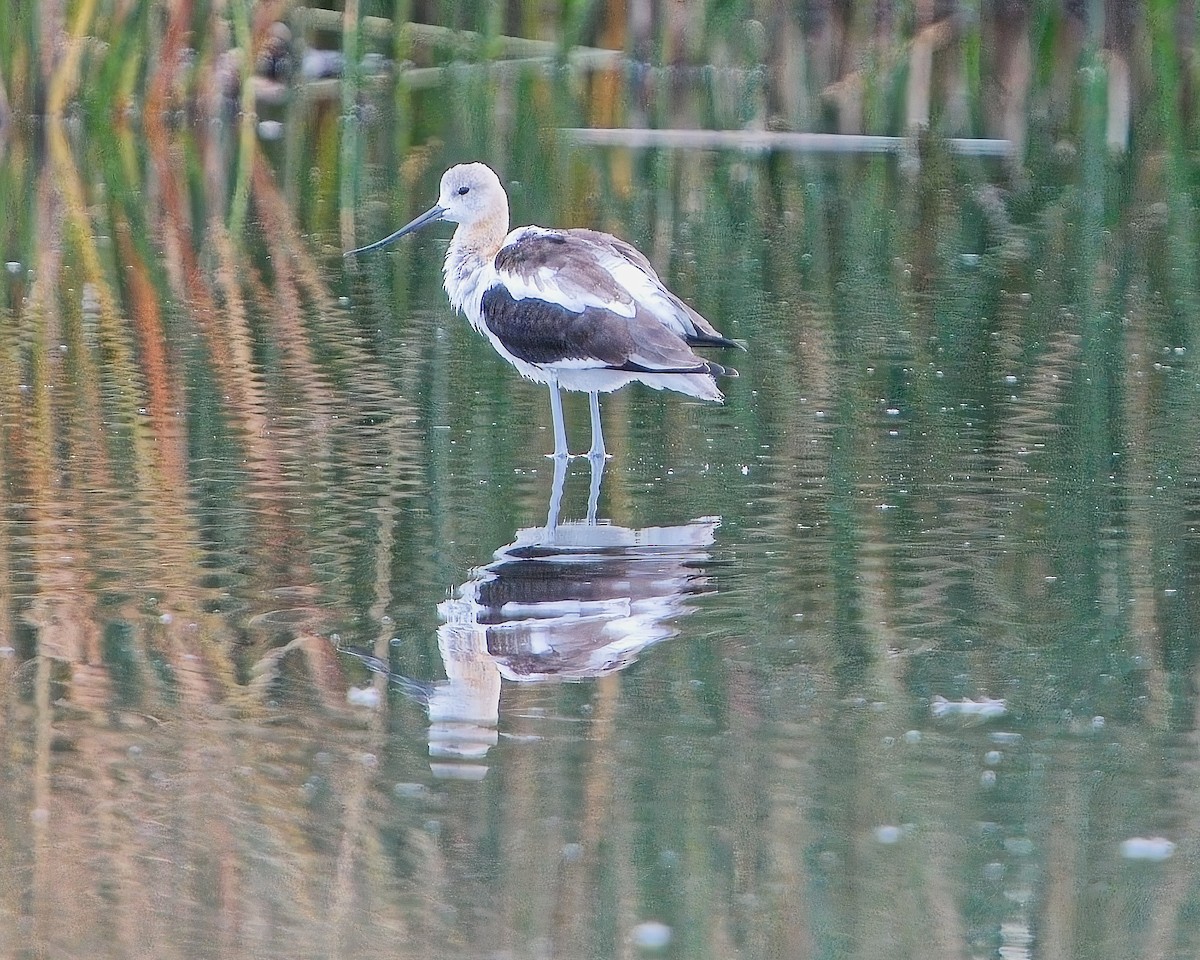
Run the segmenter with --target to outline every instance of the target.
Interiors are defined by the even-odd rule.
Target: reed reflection
[[[592,459],[588,514],[581,520],[563,521],[559,519],[567,461],[557,461],[546,525],[519,529],[510,543],[496,550],[490,563],[474,570],[452,597],[439,604],[438,646],[447,679],[427,684],[391,673],[392,683],[427,706],[430,723],[427,734],[433,775],[477,780],[487,774],[486,757],[498,740],[503,681],[531,684],[592,680],[628,668],[646,648],[678,634],[681,619],[692,611],[691,599],[716,592],[706,567],[720,517],[702,517],[680,525],[628,528],[595,517],[605,463]],[[360,649],[346,650],[379,671],[388,667]]]

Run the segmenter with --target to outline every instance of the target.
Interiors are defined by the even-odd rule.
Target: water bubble
[[[656,951],[665,948],[671,941],[673,933],[672,928],[666,924],[659,921],[645,921],[636,925],[631,932],[630,939],[639,949]]]
[[[993,766],[999,764],[1003,758],[1002,752],[997,750],[991,750],[986,753],[984,757],[985,764],[986,763]]]
[[[381,699],[380,691],[376,688],[371,686],[359,688],[351,686],[347,691],[347,701],[349,705],[371,708],[376,708],[380,705]]]
[[[881,825],[875,828],[874,833],[875,838],[878,842],[886,845],[890,845],[899,841],[902,835],[902,831],[900,827],[892,825]]]
[[[1004,842],[1005,850],[1015,856],[1028,856],[1034,851],[1034,845],[1031,839],[1021,837],[1007,838]]]
[[[906,732],[903,736],[904,741],[908,744],[915,744],[921,742],[922,735],[920,731],[915,729],[913,729]]]
[[[1161,862],[1170,858],[1175,852],[1176,844],[1164,837],[1131,837],[1120,844],[1121,855],[1127,859],[1154,862]]]

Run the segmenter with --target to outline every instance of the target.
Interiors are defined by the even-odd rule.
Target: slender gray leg
[[[552,533],[557,528],[567,467],[567,457],[556,457],[554,461],[554,471],[551,496],[549,506],[546,527],[548,532]]]
[[[555,449],[552,456],[557,459],[565,459],[569,457],[567,446],[567,441],[560,394],[558,383],[556,379],[551,379],[548,383],[551,400],[551,406],[555,439]]]
[[[590,392],[589,397],[591,420],[592,443],[587,456],[593,460],[604,460],[607,456],[602,431],[602,425],[598,395],[598,392]]]

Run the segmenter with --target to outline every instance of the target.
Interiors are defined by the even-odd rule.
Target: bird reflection
[[[391,674],[392,682],[427,706],[429,718],[429,751],[435,776],[479,779],[486,774],[485,758],[497,739],[502,682],[545,683],[588,680],[619,671],[633,663],[644,648],[675,635],[680,618],[691,611],[690,598],[716,591],[705,569],[719,518],[706,516],[681,525],[632,529],[597,520],[595,514],[604,462],[593,459],[587,519],[561,522],[559,516],[567,462],[557,461],[546,526],[520,529],[511,543],[496,550],[492,562],[475,570],[450,599],[439,604],[438,646],[447,679],[427,685]],[[350,650],[375,669],[388,668],[363,651]]]

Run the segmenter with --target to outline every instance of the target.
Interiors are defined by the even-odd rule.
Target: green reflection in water
[[[1197,242],[1193,160],[1181,151],[1138,143],[1128,160],[1110,159],[1092,97],[1073,152],[1035,140],[1021,175],[922,144],[918,170],[885,158],[827,159],[569,150],[540,131],[579,122],[580,108],[543,77],[523,76],[499,94],[466,73],[446,91],[414,93],[424,147],[399,158],[389,102],[360,133],[354,238],[342,237],[336,115],[328,103],[288,108],[288,139],[241,164],[228,129],[151,130],[145,138],[84,124],[67,140],[14,141],[0,169],[5,255],[2,380],[4,776],[0,910],[14,950],[51,955],[284,955],[617,955],[642,920],[669,924],[672,956],[908,956],[1000,952],[1124,957],[1194,953],[1194,698]],[[517,223],[601,226],[635,241],[697,310],[752,345],[722,407],[630,389],[604,405],[611,452],[599,513],[629,531],[721,518],[693,574],[708,586],[666,617],[670,633],[627,668],[578,685],[505,681],[461,782],[432,776],[428,685],[446,680],[438,606],[545,516],[552,483],[545,390],[520,381],[445,304],[439,269],[445,237],[424,235],[362,265],[342,264],[343,245],[383,234],[429,203],[444,165],[476,156],[504,171]],[[1124,859],[1122,841],[1160,834],[1180,845],[1163,863]],[[335,646],[335,635],[413,681],[399,693]],[[589,477],[575,465],[565,480],[564,518],[584,515]],[[229,231],[237,169],[250,170],[247,230]],[[375,684],[376,710],[348,704],[346,686]],[[586,431],[586,404],[570,398],[571,433]],[[977,716],[985,697],[1005,701],[1003,716]]]

